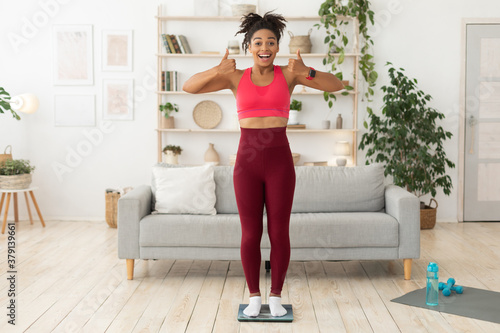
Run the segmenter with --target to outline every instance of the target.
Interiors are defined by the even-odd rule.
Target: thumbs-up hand
[[[218,74],[223,74],[221,75],[230,74],[236,71],[236,63],[235,59],[228,59],[229,54],[229,50],[227,49],[226,48],[226,52],[221,61],[219,65],[217,70]]]
[[[300,48],[298,49],[297,50],[296,55],[297,53],[297,58],[298,60],[302,60],[302,58],[300,54]]]
[[[289,59],[288,67],[288,71],[298,75],[303,75],[307,77],[309,72],[309,68],[305,65],[300,54],[300,49],[298,49],[296,54],[297,58],[298,59]]]

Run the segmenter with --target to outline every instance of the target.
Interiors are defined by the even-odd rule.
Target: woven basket
[[[9,144],[5,149],[3,154],[0,154],[0,166],[2,166],[5,162],[7,160],[12,160],[12,148]],[[8,154],[7,152],[8,148],[9,150],[10,149]]]
[[[113,228],[117,228],[117,209],[118,201],[121,195],[117,192],[106,192],[105,196],[106,202],[105,201],[106,217],[106,221],[109,227]]]
[[[429,206],[425,205],[425,208],[420,210],[420,228],[423,229],[433,229],[436,223],[436,214],[438,206],[438,205],[437,201],[432,198],[430,201],[430,205]],[[431,207],[433,200],[436,205],[435,209]]]
[[[220,122],[222,118],[222,110],[219,105],[215,102],[210,100],[206,100],[198,103],[195,107],[193,111],[193,119],[198,126],[205,129],[212,129],[216,127]]]
[[[288,31],[290,38],[289,48],[291,54],[295,54],[299,48],[301,53],[309,53],[311,52],[312,44],[310,38],[310,34],[311,36],[312,29],[310,29],[308,33],[308,35],[302,36],[294,36],[292,32]]]
[[[20,175],[4,175],[0,176],[0,188],[6,190],[11,190],[24,189],[29,188],[30,185],[32,181],[32,174],[22,174]]]

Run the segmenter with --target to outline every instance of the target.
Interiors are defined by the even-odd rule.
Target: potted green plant
[[[161,128],[167,129],[168,128],[173,128],[175,127],[174,120],[174,116],[170,114],[173,112],[178,112],[179,108],[177,104],[173,104],[169,102],[166,103],[159,106],[159,110],[162,114],[163,115],[161,123]]]
[[[173,145],[168,145],[163,148],[163,152],[165,155],[165,163],[172,164],[178,164],[178,155],[180,155],[183,149],[179,146]]]
[[[290,104],[290,110],[289,114],[288,125],[295,125],[299,124],[298,115],[298,111],[299,113],[302,109],[302,102],[294,99],[293,98]]]
[[[375,69],[375,64],[371,53],[371,49],[374,44],[372,37],[368,33],[368,26],[374,24],[374,13],[370,8],[370,1],[366,0],[326,0],[320,5],[319,14],[322,23],[314,25],[319,29],[325,27],[327,36],[325,37],[324,42],[328,47],[328,52],[326,56],[323,60],[323,64],[329,67],[329,71],[334,74],[342,81],[344,76],[339,67],[344,61],[347,53],[360,52],[359,65],[359,69],[363,77],[367,84],[367,89],[363,96],[370,102],[374,93],[374,89],[378,75]],[[349,37],[344,27],[351,23],[357,21],[358,25],[360,38],[359,50],[345,50],[349,42]],[[334,93],[324,92],[324,98],[331,109],[336,98]],[[347,84],[342,95],[346,95],[355,88]]]
[[[30,165],[30,161],[20,159],[16,160],[8,159],[3,162],[0,166],[0,188],[5,189],[11,190],[16,189],[24,189],[29,187],[32,181],[32,173],[35,169],[35,167]]]
[[[444,141],[452,137],[452,133],[446,131],[436,123],[446,116],[426,104],[433,98],[417,88],[417,79],[411,79],[406,76],[402,67],[398,70],[391,66],[388,71],[390,84],[381,88],[384,93],[381,117],[369,110],[368,116],[371,124],[364,123],[364,127],[369,130],[362,136],[359,146],[361,150],[367,149],[366,155],[368,164],[373,162],[385,164],[385,175],[392,175],[394,184],[405,188],[419,197],[430,194],[433,201],[438,188],[442,188],[445,195],[451,194],[452,183],[451,178],[446,173],[446,168],[455,168],[454,163],[447,158],[443,145]],[[421,225],[424,230],[435,226],[435,209],[434,211],[434,222],[426,227]],[[427,212],[421,211],[421,219],[426,216]]]

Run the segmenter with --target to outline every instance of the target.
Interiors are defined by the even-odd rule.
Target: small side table
[[[10,201],[13,195],[14,207],[14,214],[15,222],[19,222],[18,209],[18,201],[17,194],[23,192],[25,197],[28,212],[31,224],[33,224],[32,216],[28,198],[28,192],[31,197],[36,210],[40,219],[42,226],[45,227],[45,224],[38,205],[33,192],[35,190],[39,187],[31,187],[24,189],[18,189],[14,190],[0,189],[0,193],[2,194],[0,201],[0,217],[1,214],[5,197],[6,197],[6,203],[3,221],[2,228],[2,234],[4,234],[7,220]]]

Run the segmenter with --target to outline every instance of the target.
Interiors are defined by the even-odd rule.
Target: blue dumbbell
[[[439,290],[442,290],[444,296],[450,296],[451,292],[451,291],[455,291],[458,294],[462,294],[463,292],[463,287],[461,286],[455,286],[455,279],[451,278],[449,278],[446,284],[442,282],[439,283]]]

